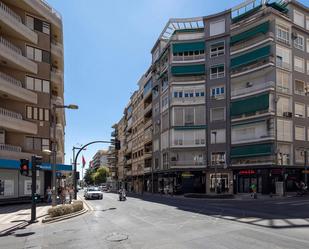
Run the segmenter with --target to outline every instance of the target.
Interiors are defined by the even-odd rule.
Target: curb
[[[42,223],[47,223],[45,224],[52,223],[68,219],[79,216],[87,212],[88,210],[84,208],[83,210],[76,212],[74,212],[74,213],[61,216],[52,218],[48,217],[44,218],[42,221]]]

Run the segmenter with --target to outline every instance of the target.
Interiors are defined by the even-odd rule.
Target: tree
[[[108,168],[104,166],[100,166],[92,175],[92,179],[95,184],[98,184],[105,183],[107,178],[109,175],[109,170]]]
[[[95,170],[91,168],[87,168],[85,173],[84,180],[87,185],[93,185],[94,183],[92,175],[95,173]]]

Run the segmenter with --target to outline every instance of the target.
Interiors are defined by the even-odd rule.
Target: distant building
[[[94,156],[93,157],[92,162],[92,166],[93,168],[97,168],[101,166],[107,166],[108,164],[108,151],[106,150],[98,150]]]

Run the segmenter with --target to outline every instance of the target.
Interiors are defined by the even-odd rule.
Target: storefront
[[[0,200],[7,199],[11,199],[22,198],[31,196],[31,186],[32,182],[31,177],[22,176],[19,171],[20,163],[18,160],[14,160],[0,159]],[[37,193],[42,197],[44,197],[45,191],[51,182],[51,164],[42,164],[42,170],[37,170]],[[72,165],[57,165],[56,170],[63,175],[72,171]]]
[[[213,194],[217,193],[222,194],[229,194],[233,193],[233,176],[232,171],[226,170],[221,170],[216,173],[212,170],[212,171],[207,172],[207,191],[206,189],[207,194]]]

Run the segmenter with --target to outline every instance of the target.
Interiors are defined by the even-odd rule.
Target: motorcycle
[[[119,201],[126,201],[126,194],[121,192],[119,194]]]

